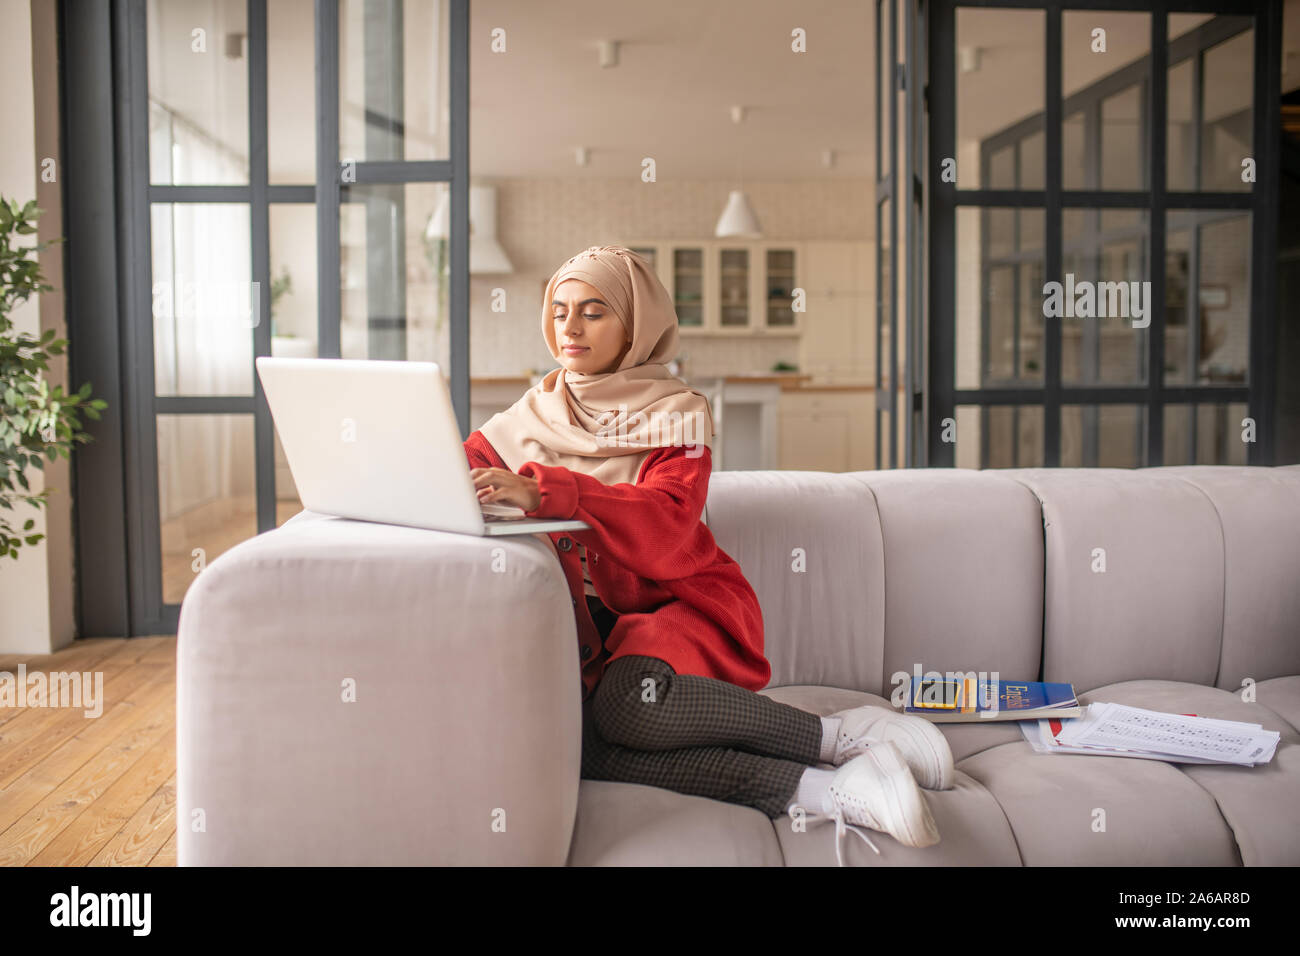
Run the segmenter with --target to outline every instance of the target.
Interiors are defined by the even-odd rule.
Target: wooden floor
[[[28,672],[103,672],[102,713],[88,718],[81,707],[0,707],[0,865],[73,866],[174,866],[176,862],[175,666],[176,640],[174,636],[81,639],[55,654],[38,657],[0,655],[0,670],[16,675],[21,662]]]

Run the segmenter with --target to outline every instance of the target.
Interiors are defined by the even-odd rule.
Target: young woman
[[[563,264],[548,281],[542,312],[542,334],[560,366],[468,438],[464,446],[480,501],[517,505],[532,517],[578,518],[592,530],[550,534],[575,603],[583,696],[583,777],[651,785],[754,807],[774,818],[788,812],[835,819],[837,859],[845,829],[853,829],[879,854],[874,842],[850,823],[886,832],[907,846],[924,847],[939,842],[938,831],[919,787],[949,789],[953,778],[952,756],[943,735],[929,721],[870,705],[822,717],[755,693],[770,681],[759,600],[736,562],[719,548],[701,519],[711,472],[712,415],[706,397],[668,372],[679,346],[678,321],[669,295],[644,258],[621,246],[591,247]]]

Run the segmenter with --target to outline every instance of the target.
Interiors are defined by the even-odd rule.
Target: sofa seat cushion
[[[1021,862],[1014,837],[1001,808],[982,785],[959,770],[952,790],[923,792],[942,838],[937,845],[920,849],[905,847],[884,833],[869,833],[880,852],[878,856],[857,836],[846,834],[841,848],[847,864],[858,866],[1018,866]],[[835,826],[832,821],[807,819],[801,829],[790,819],[772,820],[787,866],[836,866]],[[792,685],[764,689],[758,693],[822,716],[860,705],[889,706],[888,701],[875,695],[840,688],[810,685]],[[985,724],[977,726],[941,726],[956,759],[1022,736],[1014,725]]]
[[[1281,738],[1272,761],[1253,767],[1221,765],[1169,764],[1212,796],[1231,830],[1244,865],[1300,865],[1300,731],[1260,701],[1280,697],[1272,689],[1272,680],[1259,683],[1256,702],[1246,703],[1238,694],[1212,687],[1155,680],[1116,683],[1079,696],[1082,702],[1106,701],[1174,713],[1193,713],[1202,716],[1260,724],[1266,729],[1280,732]],[[1156,761],[1120,758],[1129,763],[1152,763]],[[1297,682],[1300,678],[1276,679]],[[1102,758],[1081,757],[1088,761]]]
[[[987,749],[961,762],[957,768],[977,781],[994,796],[1010,823],[1025,866],[1146,866],[1155,861],[1168,866],[1198,865],[1231,866],[1239,863],[1231,830],[1220,814],[1212,796],[1170,764],[1151,760],[1103,756],[1038,754],[1023,740]]]
[[[663,788],[610,781],[582,779],[580,783],[576,823],[567,866],[782,866],[784,861],[770,818],[756,808],[676,792]]]
[[[1213,687],[1162,680],[1141,680],[1107,685],[1080,696],[1081,703],[1112,702],[1161,711],[1254,722],[1283,734],[1273,762],[1253,768],[1218,765],[1177,764],[1136,758],[1037,754],[1023,741],[983,751],[957,765],[991,791],[1008,816],[1026,865],[1149,865],[1153,859],[1167,865],[1299,864],[1300,782],[1296,762],[1298,734],[1274,713],[1259,704],[1246,704],[1232,694]],[[1092,829],[1097,809],[1105,811],[1105,831]]]
[[[1293,728],[1300,732],[1300,676],[1288,676],[1259,681],[1255,688],[1257,701],[1281,717]]]

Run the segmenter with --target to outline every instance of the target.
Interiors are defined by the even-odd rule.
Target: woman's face
[[[566,279],[556,287],[552,304],[555,340],[560,353],[559,360],[566,369],[583,374],[597,374],[614,370],[630,348],[631,342],[627,339],[623,324],[595,287],[578,279]]]

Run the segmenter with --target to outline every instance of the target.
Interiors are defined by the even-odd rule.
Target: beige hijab
[[[622,246],[593,246],[564,263],[548,281],[542,307],[542,331],[552,356],[559,360],[552,305],[556,288],[565,279],[577,278],[595,287],[620,320],[632,344],[615,371],[583,375],[562,367],[551,371],[506,411],[496,414],[479,429],[513,472],[529,461],[561,466],[593,476],[606,484],[635,483],[643,461],[657,447],[687,445],[689,455],[701,454],[694,446],[711,447],[715,428],[707,397],[670,373],[665,363],[675,358],[679,345],[678,320],[668,293],[645,258]]]

